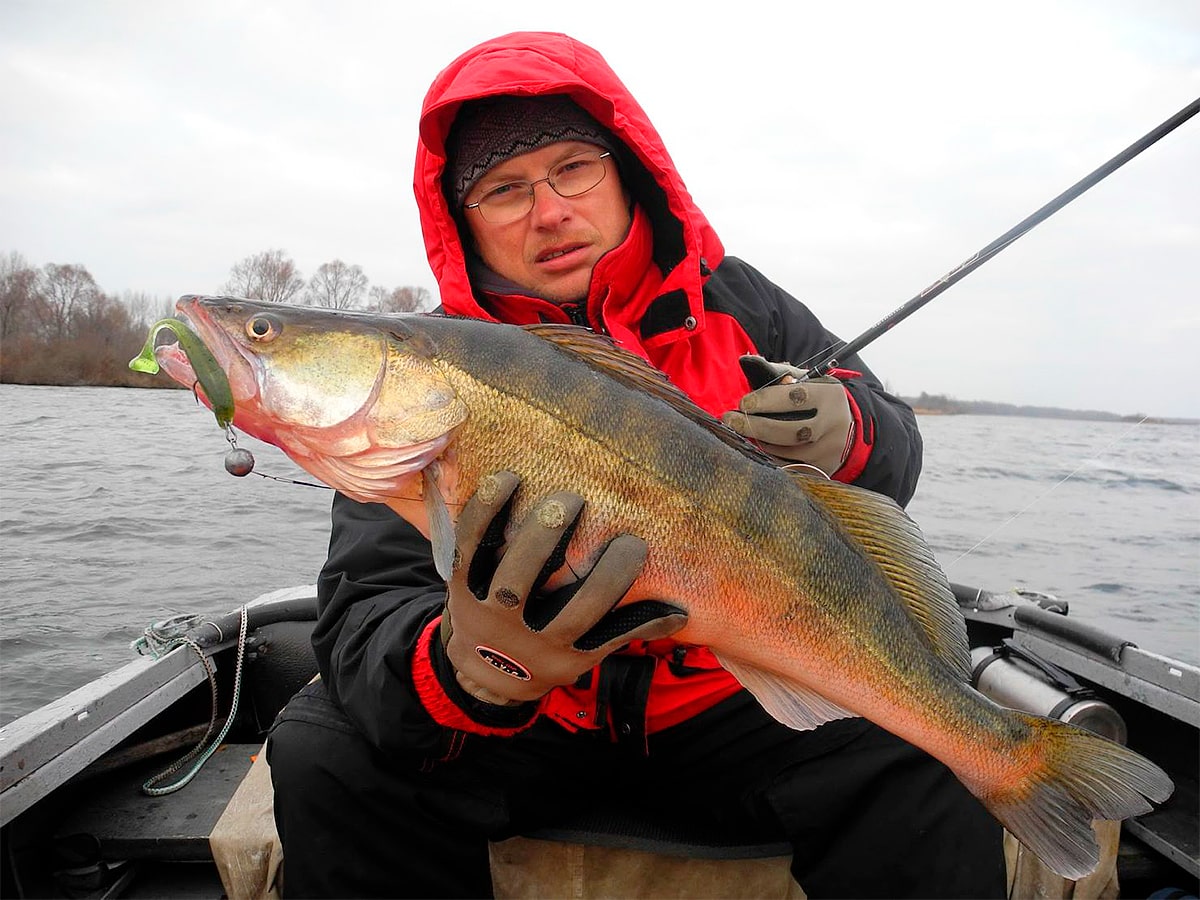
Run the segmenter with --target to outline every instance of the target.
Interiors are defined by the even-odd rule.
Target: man
[[[557,563],[585,499],[568,493],[545,498],[504,544],[508,499],[521,488],[514,475],[501,472],[486,480],[459,517],[455,571],[448,585],[435,573],[427,541],[386,508],[335,497],[329,558],[320,577],[320,617],[313,639],[323,679],[294,698],[275,725],[269,747],[289,896],[481,896],[490,893],[486,841],[538,826],[599,795],[635,798],[634,804],[664,804],[680,817],[711,816],[742,832],[790,839],[795,848],[793,875],[810,896],[986,896],[1005,891],[999,827],[941,764],[860,718],[836,721],[807,732],[791,731],[768,716],[704,647],[678,646],[669,639],[687,619],[666,597],[625,618],[609,612],[639,572],[646,546],[637,535],[620,535],[574,585],[549,595],[537,588]],[[496,38],[466,53],[441,72],[428,92],[420,124],[415,189],[428,253],[446,313],[514,323],[573,322],[600,331],[661,369],[699,405],[785,462],[803,465],[908,502],[920,470],[921,444],[912,410],[887,393],[859,358],[846,359],[844,378],[797,383],[798,369],[837,343],[808,309],[724,249],[689,195],[649,119],[598,53],[564,35],[528,33]],[[751,179],[754,191],[778,191],[770,178]]]

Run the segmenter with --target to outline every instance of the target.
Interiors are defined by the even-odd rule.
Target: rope
[[[131,648],[143,655],[149,654],[158,659],[181,646],[187,646],[197,655],[206,671],[211,691],[212,712],[208,728],[197,746],[162,772],[148,779],[142,786],[141,791],[148,796],[162,796],[179,790],[191,781],[224,740],[235,718],[240,697],[242,673],[248,628],[248,610],[243,605],[240,609],[240,623],[236,657],[233,693],[230,712],[218,734],[208,743],[216,728],[218,712],[218,693],[215,670],[209,658],[187,632],[201,622],[200,616],[179,616],[148,626],[141,637],[131,643]],[[168,784],[159,784],[184,769],[188,770],[177,780]]]

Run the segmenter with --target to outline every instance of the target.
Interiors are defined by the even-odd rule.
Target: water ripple
[[[314,581],[327,550],[330,492],[258,479],[233,479],[223,470],[224,436],[185,392],[100,388],[52,388],[0,385],[7,437],[0,444],[0,558],[5,576],[0,636],[0,724],[133,658],[127,645],[151,622],[173,614],[222,612],[264,591]],[[1072,615],[1130,638],[1144,648],[1200,664],[1200,462],[1196,429],[1159,426],[1137,428],[1014,418],[957,416],[923,418],[925,469],[910,511],[953,581],[998,590],[1025,587],[1057,594],[1070,603]],[[311,480],[277,450],[248,440],[263,472]]]

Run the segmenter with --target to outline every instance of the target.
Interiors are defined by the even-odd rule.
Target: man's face
[[[581,301],[587,295],[592,269],[601,256],[623,242],[631,222],[628,198],[612,159],[605,159],[606,173],[604,179],[590,191],[572,198],[560,197],[545,181],[534,187],[534,206],[525,217],[501,226],[486,222],[475,208],[463,211],[480,256],[491,270],[539,296],[561,303]],[[465,197],[470,204],[497,186],[511,181],[539,181],[558,163],[582,151],[600,149],[588,143],[572,141],[552,144],[500,163],[487,172]]]

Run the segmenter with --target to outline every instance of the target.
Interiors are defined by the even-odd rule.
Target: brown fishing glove
[[[539,588],[562,566],[568,545],[584,505],[582,497],[565,491],[550,495],[537,503],[505,547],[504,533],[518,477],[502,471],[483,480],[458,519],[455,561],[440,631],[446,654],[463,689],[479,700],[502,705],[537,699],[556,686],[572,684],[614,650],[635,639],[652,640],[672,635],[687,623],[686,611],[667,603],[646,600],[614,609],[640,574],[648,552],[644,540],[631,535],[618,535],[606,547],[590,572],[567,586],[543,594]]]
[[[798,380],[806,371],[786,364],[769,362],[761,356],[745,355],[740,358],[741,365],[753,390],[740,399],[737,411],[726,412],[721,419],[724,423],[785,463],[800,462],[816,467],[830,477],[843,465],[851,449],[853,421],[845,386],[838,379],[824,376],[804,382]]]

